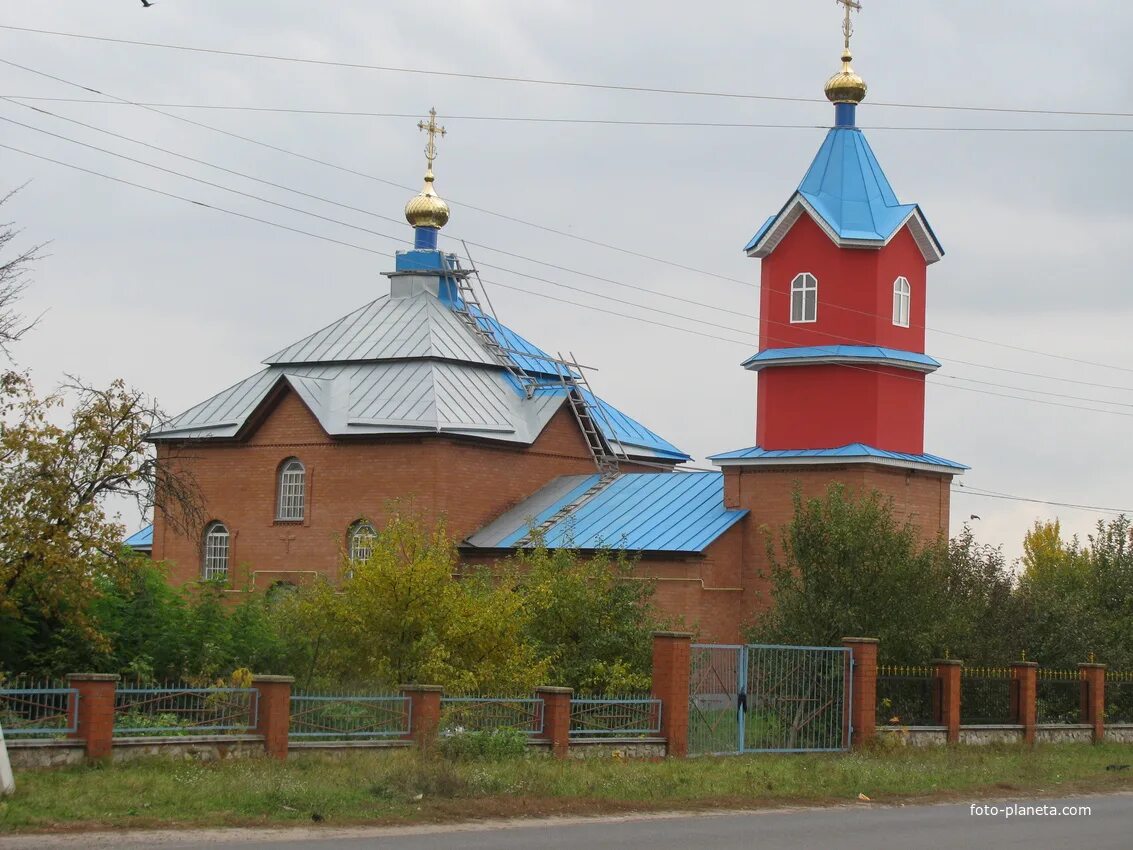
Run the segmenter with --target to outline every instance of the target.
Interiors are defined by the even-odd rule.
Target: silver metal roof
[[[381,297],[266,359],[265,369],[186,411],[149,436],[156,440],[234,438],[256,409],[283,380],[301,397],[328,434],[336,436],[428,432],[461,434],[531,444],[567,398],[558,378],[544,374],[544,362],[555,368],[543,351],[493,320],[490,325],[507,350],[523,351],[524,368],[542,374],[545,383],[530,399],[465,322],[438,295],[439,279],[426,276],[398,289],[396,295]],[[598,399],[605,413],[601,426],[609,439],[618,439],[632,456],[681,461],[689,457],[633,419]]]
[[[399,298],[381,297],[317,332],[290,345],[263,361],[266,365],[417,358],[438,358],[496,366],[491,356],[471,334],[461,320],[435,296],[420,292],[412,296]]]

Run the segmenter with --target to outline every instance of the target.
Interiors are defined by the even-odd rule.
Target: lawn
[[[1133,789],[1133,770],[1106,770],[1109,766],[1133,763],[1133,748],[1119,745],[1045,745],[1029,751],[1017,746],[880,749],[864,753],[821,755],[761,755],[648,762],[617,759],[560,762],[534,755],[507,759],[447,761],[406,751],[294,756],[285,763],[257,759],[216,762],[152,760],[122,765],[17,772],[17,795],[0,803],[0,832],[59,829],[247,825],[403,823],[524,815],[719,808],[751,808],[793,804],[855,803],[861,793],[880,803],[909,799],[948,799]]]

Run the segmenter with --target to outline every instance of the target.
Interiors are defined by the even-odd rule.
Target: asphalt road
[[[499,850],[541,848],[548,850],[647,850],[827,850],[970,850],[1061,850],[1068,847],[1095,850],[1130,850],[1133,846],[1133,794],[1120,794],[1051,800],[989,801],[978,805],[999,806],[1089,806],[1093,812],[1087,816],[1021,814],[973,816],[969,803],[884,807],[865,804],[846,808],[590,819],[569,819],[401,829],[313,829],[300,832],[264,831],[76,835],[52,837],[0,838],[0,848],[103,847],[158,847],[167,850],[298,850],[302,848],[345,850]]]

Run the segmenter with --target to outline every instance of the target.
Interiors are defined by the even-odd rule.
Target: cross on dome
[[[428,140],[424,150],[427,160],[427,167],[422,191],[408,202],[405,208],[405,218],[415,229],[415,249],[435,250],[437,246],[437,232],[449,221],[450,211],[448,206],[437,194],[433,185],[435,178],[433,171],[433,163],[437,156],[436,138],[447,134],[445,127],[436,123],[437,112],[435,107],[430,109],[428,121],[420,120],[417,125],[419,130],[427,133]]]

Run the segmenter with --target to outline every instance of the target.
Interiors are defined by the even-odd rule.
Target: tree
[[[375,539],[369,559],[344,565],[351,575],[338,590],[322,579],[279,602],[278,615],[286,642],[291,637],[297,653],[289,660],[302,685],[328,683],[393,688],[402,683],[440,684],[450,691],[526,691],[543,681],[548,664],[523,637],[524,617],[522,599],[484,570],[475,570],[456,580],[457,552],[442,523],[428,531],[420,518],[403,506],[393,509],[391,518]]]
[[[0,353],[10,356],[8,345],[16,341],[34,326],[34,322],[27,322],[17,310],[15,306],[27,286],[27,277],[33,264],[41,255],[42,245],[33,246],[9,258],[4,258],[12,241],[19,235],[11,223],[2,223],[0,227]],[[15,190],[0,198],[1,207],[19,190]]]
[[[977,547],[969,533],[951,544],[923,544],[912,525],[895,521],[891,503],[875,491],[852,498],[841,485],[831,485],[824,497],[805,501],[796,491],[793,520],[782,530],[778,548],[769,547],[772,607],[756,620],[748,635],[758,641],[813,645],[836,645],[847,634],[880,637],[882,658],[894,663],[921,663],[948,652],[954,657],[966,651],[979,655],[989,650],[972,639],[977,623],[991,621],[998,601],[1010,594],[1010,579],[999,550]]]
[[[551,550],[541,546],[529,552],[520,553],[508,567],[517,593],[523,595],[526,618],[525,633],[541,656],[549,659],[548,684],[573,687],[577,692],[610,694],[647,691],[650,685],[652,632],[664,626],[652,602],[656,583],[634,576],[635,564],[620,551],[604,551],[587,558],[572,550],[563,548]]]
[[[102,390],[74,380],[60,391],[40,399],[26,375],[9,372],[0,377],[0,617],[8,619],[8,630],[35,620],[47,628],[72,627],[97,642],[102,638],[91,630],[89,603],[103,590],[103,582],[118,583],[128,575],[132,561],[120,544],[125,528],[106,514],[109,499],[131,498],[141,509],[162,511],[175,528],[192,528],[200,524],[201,502],[194,480],[182,474],[174,476],[158,465],[145,436],[166,419],[152,399],[118,381]]]

